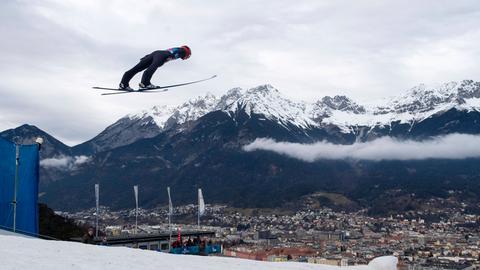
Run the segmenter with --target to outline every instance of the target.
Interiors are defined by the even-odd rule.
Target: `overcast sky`
[[[475,0],[467,1],[426,0],[422,1],[301,1],[264,0],[260,1],[183,1],[175,0],[141,1],[57,0],[18,1],[3,0],[0,4],[0,130],[15,127],[24,123],[34,124],[70,145],[78,143],[91,138],[123,115],[156,105],[177,104],[189,98],[210,92],[218,96],[234,86],[248,88],[269,82],[290,98],[305,100],[320,98],[326,95],[345,94],[361,102],[397,94],[419,83],[437,83],[455,80],[469,79],[480,80],[480,2]],[[187,61],[171,61],[157,71],[152,82],[161,85],[198,79],[218,74],[217,79],[197,85],[173,89],[167,93],[143,95],[136,94],[102,97],[92,86],[117,86],[123,72],[137,63],[139,58],[154,50],[189,44],[194,55]],[[140,76],[136,76],[131,85],[136,86]]]

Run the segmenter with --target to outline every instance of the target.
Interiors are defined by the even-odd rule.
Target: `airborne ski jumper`
[[[180,59],[187,60],[191,55],[191,50],[188,46],[184,45],[185,46],[171,48],[166,50],[157,50],[141,58],[139,63],[129,70],[125,72],[119,85],[119,89],[127,91],[134,91],[129,85],[130,80],[138,73],[144,70],[141,81],[139,85],[140,89],[155,89],[159,87],[152,84],[150,80],[157,69],[167,62],[173,60]]]
[[[152,84],[150,80],[157,69],[167,62],[173,60],[180,59],[187,60],[191,55],[191,49],[185,45],[184,46],[171,48],[166,50],[157,50],[141,58],[139,63],[129,70],[124,73],[118,88],[114,88],[94,86],[93,88],[101,90],[116,91],[113,93],[102,93],[102,95],[112,95],[132,93],[152,93],[165,92],[169,88],[189,85],[209,80],[218,77],[215,75],[199,80],[163,86],[157,86]],[[139,85],[139,89],[134,89],[129,86],[129,82],[135,75],[144,70],[141,81]]]

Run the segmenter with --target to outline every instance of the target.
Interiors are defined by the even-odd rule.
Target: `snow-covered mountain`
[[[480,111],[480,82],[467,80],[459,82],[451,82],[434,86],[419,85],[398,96],[382,100],[374,104],[360,104],[346,96],[338,95],[333,97],[325,96],[313,102],[295,101],[287,98],[271,85],[262,85],[249,89],[233,88],[219,98],[211,94],[194,98],[176,107],[168,106],[155,106],[151,109],[127,115],[116,122],[90,141],[75,147],[80,152],[97,152],[127,145],[140,139],[151,138],[165,131],[181,132],[190,123],[211,112],[222,111],[234,119],[239,111],[245,112],[248,116],[257,115],[260,119],[273,121],[287,128],[294,127],[305,130],[326,128],[339,130],[340,133],[358,135],[355,130],[359,128],[370,130],[377,128],[391,128],[393,123],[413,125],[435,115],[454,108],[460,111]]]
[[[451,82],[435,86],[428,86],[421,84],[408,90],[405,94],[381,101],[375,105],[361,105],[346,96],[336,96],[332,97],[326,96],[313,103],[292,101],[285,97],[271,85],[264,85],[246,90],[236,88],[229,91],[224,96],[217,98],[209,94],[203,98],[199,97],[184,104],[174,110],[170,118],[161,118],[156,124],[161,128],[169,127],[164,123],[173,122],[179,124],[195,120],[213,110],[222,110],[230,114],[240,109],[250,114],[263,114],[266,118],[284,123],[290,123],[300,127],[320,126],[327,124],[332,124],[342,128],[346,132],[350,132],[349,126],[367,126],[388,125],[393,122],[399,121],[404,123],[421,121],[437,113],[454,108],[461,110],[480,110],[480,82],[466,80],[461,82]],[[154,107],[151,111],[153,115],[157,115],[158,108]]]
[[[307,108],[307,104],[303,102],[296,102],[288,99],[281,95],[281,93],[271,85],[264,85],[243,91],[237,88],[235,98],[228,98],[231,102],[224,104],[219,104],[216,108],[217,110],[221,110],[233,116],[236,111],[241,110],[245,111],[250,116],[253,114],[262,115],[267,119],[278,122],[282,125],[286,126],[289,124],[299,127],[307,128],[315,124],[308,114]],[[225,99],[223,96],[221,99]]]
[[[248,113],[264,114],[266,118],[283,123],[288,123],[305,128],[332,125],[338,127],[343,133],[352,133],[352,127],[364,127],[373,128],[379,126],[388,126],[395,122],[412,124],[426,119],[436,114],[442,113],[454,108],[461,111],[480,111],[480,82],[467,80],[460,82],[452,82],[430,87],[423,84],[412,88],[402,95],[383,100],[374,105],[362,105],[345,96],[324,97],[313,103],[292,101],[282,96],[279,91],[269,85],[261,86],[244,91],[240,89],[235,90],[235,99],[225,106],[216,106],[216,108],[229,112],[242,108]]]
[[[151,138],[156,136],[162,132],[171,129],[176,129],[181,130],[182,126],[187,123],[195,120],[213,110],[218,102],[215,96],[208,94],[203,97],[198,97],[190,100],[177,107],[167,106],[155,106],[148,110],[143,110],[137,113],[130,114],[123,117],[108,127],[93,139],[74,147],[74,153],[93,153],[111,149],[130,144],[140,139]]]
[[[424,120],[436,114],[447,111],[454,108],[461,111],[480,111],[480,82],[476,82],[469,80],[465,80],[461,82],[451,82],[434,86],[428,86],[421,84],[412,88],[402,95],[383,100],[377,104],[363,107],[361,107],[366,109],[359,111],[354,109],[356,106],[351,106],[346,110],[331,110],[327,117],[322,119],[322,123],[332,124],[342,128],[346,132],[350,132],[352,126],[365,126],[369,127],[382,126],[388,126],[395,122],[413,124]]]

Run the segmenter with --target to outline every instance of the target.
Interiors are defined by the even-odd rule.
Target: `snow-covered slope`
[[[128,119],[131,121],[136,121],[140,122],[144,125],[153,124],[157,125],[160,129],[164,129],[166,121],[171,117],[174,112],[174,108],[165,105],[163,106],[155,106],[148,110],[142,110],[141,112],[129,114],[123,118]]]
[[[209,270],[241,270],[265,270],[269,269],[292,270],[337,270],[341,269],[358,270],[396,270],[397,259],[393,257],[380,257],[373,260],[368,265],[347,267],[340,267],[302,263],[274,263],[230,258],[177,255],[120,247],[113,247],[95,246],[69,242],[40,240],[13,236],[0,235],[0,268],[5,270],[22,269],[29,269],[33,270],[40,269],[62,270],[67,269],[88,269],[92,270],[103,269],[127,270],[136,269],[157,269],[182,270],[186,269]]]
[[[175,127],[191,121],[194,121],[206,114],[214,110],[218,103],[218,99],[212,94],[207,94],[206,96],[194,98],[174,109],[170,117],[168,118],[163,126],[168,129],[169,128]]]
[[[215,108],[229,112],[234,112],[238,110],[244,110],[249,116],[253,113],[258,114],[263,114],[267,119],[279,122],[284,125],[291,124],[300,127],[307,128],[316,124],[309,116],[306,109],[307,104],[303,102],[295,102],[283,97],[277,89],[270,85],[262,85],[242,92],[241,90],[237,91],[236,99],[230,98],[231,102],[226,104],[221,104]]]
[[[133,121],[141,122],[145,124],[156,124],[162,131],[173,126],[180,125],[190,121],[193,121],[214,110],[217,105],[219,100],[212,94],[209,93],[203,97],[196,97],[176,107],[162,106],[155,106],[148,110],[142,110],[141,112],[130,114],[125,117]]]

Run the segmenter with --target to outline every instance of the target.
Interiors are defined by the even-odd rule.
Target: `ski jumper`
[[[121,83],[128,86],[131,79],[138,73],[145,70],[142,76],[141,83],[145,85],[151,84],[150,80],[157,69],[158,68],[168,61],[180,58],[184,58],[186,53],[183,48],[172,48],[167,50],[158,50],[151,53],[141,58],[139,63],[129,70],[125,72],[122,78]]]

